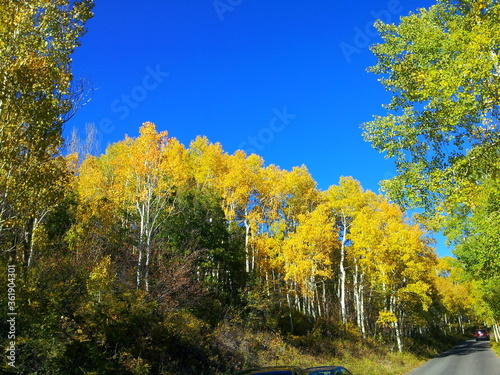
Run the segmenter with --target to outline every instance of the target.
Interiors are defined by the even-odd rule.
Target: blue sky
[[[376,114],[385,114],[382,105],[390,99],[375,75],[366,72],[366,68],[376,61],[368,46],[381,41],[372,25],[376,18],[396,23],[411,11],[432,5],[435,1],[413,0],[341,1],[329,0],[306,1],[220,0],[120,0],[96,0],[95,15],[87,24],[88,32],[73,57],[73,70],[75,77],[90,80],[95,88],[92,98],[66,125],[66,136],[75,126],[83,134],[86,123],[96,123],[102,152],[107,144],[122,140],[125,135],[137,136],[140,125],[146,121],[153,121],[159,130],[166,130],[187,146],[198,135],[203,135],[213,142],[220,142],[228,153],[241,149],[261,155],[267,164],[276,164],[286,170],[305,163],[321,190],[338,183],[339,176],[352,176],[361,182],[363,187],[377,192],[379,182],[394,175],[394,165],[363,140],[360,125]],[[449,255],[441,240],[437,250],[440,255]]]

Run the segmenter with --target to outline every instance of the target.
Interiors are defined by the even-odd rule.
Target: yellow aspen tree
[[[238,150],[232,155],[227,155],[227,172],[220,179],[220,188],[224,204],[224,208],[228,219],[234,221],[236,225],[243,225],[245,232],[245,264],[246,272],[250,272],[254,270],[256,260],[255,247],[253,243],[253,239],[257,233],[259,224],[262,222],[259,213],[259,204],[260,176],[259,172],[263,164],[263,159],[254,154],[248,156],[242,151]]]
[[[283,285],[280,280],[283,276],[283,262],[278,261],[284,248],[283,242],[290,234],[294,232],[299,222],[298,215],[307,214],[314,209],[320,200],[320,194],[315,182],[305,167],[295,167],[290,171],[284,170],[273,164],[259,170],[259,186],[257,198],[253,211],[256,217],[255,221],[258,225],[258,234],[252,238],[255,242],[258,255],[258,264],[267,280],[276,281],[273,285]],[[299,284],[295,283],[289,283],[295,290]]]
[[[194,179],[188,151],[182,143],[174,137],[170,137],[164,149],[163,148],[160,169],[161,173],[168,177],[169,185],[178,189],[185,187],[192,183]]]
[[[290,194],[286,176],[289,172],[280,168],[275,165],[270,165],[259,170],[259,179],[260,183],[258,196],[259,204],[257,208],[261,223],[260,227],[258,231],[258,235],[255,239],[257,251],[259,256],[259,265],[263,270],[263,272],[271,273],[277,279],[282,276],[282,268],[277,259],[282,250],[282,245],[283,241],[290,231],[290,227],[284,209]]]
[[[418,225],[407,222],[402,211],[398,206],[383,199],[378,205],[377,209],[365,210],[359,214],[351,231],[351,238],[358,249],[365,249],[364,257],[360,257],[360,265],[366,273],[373,288],[381,293],[384,309],[380,313],[379,324],[391,324],[395,332],[398,349],[402,352],[403,346],[403,325],[410,312],[426,311],[431,303],[432,281],[431,276],[435,260],[435,253],[428,243],[425,232]]]
[[[339,282],[340,302],[341,318],[344,325],[348,322],[347,312],[347,296],[346,291],[347,269],[347,255],[349,244],[349,235],[353,221],[358,213],[366,204],[366,198],[360,183],[352,177],[341,177],[338,186],[333,185],[324,193],[326,201],[337,221],[340,244],[339,255]]]
[[[169,140],[166,132],[157,132],[154,124],[147,122],[140,127],[140,136],[133,140],[127,137],[123,143],[119,145],[118,153],[113,161],[114,177],[112,189],[115,193],[115,198],[129,211],[135,212],[138,216],[138,256],[136,282],[138,289],[144,283],[145,290],[149,292],[149,276],[153,238],[165,216],[172,214],[175,206],[175,192],[170,175],[165,174],[162,169]]]
[[[373,226],[365,225],[371,222],[364,219],[371,216],[378,208],[379,203],[383,198],[370,191],[365,191],[364,194],[365,205],[359,209],[357,215],[353,218],[352,227],[347,237],[351,242],[351,246],[347,258],[351,264],[353,284],[354,303],[356,314],[357,324],[361,331],[363,337],[366,337],[365,310],[365,288],[367,285],[366,263],[370,257],[367,253],[371,252],[371,246],[379,242],[381,239],[378,233]],[[371,238],[371,241],[362,241],[358,242],[357,237],[358,233],[362,233],[365,239]]]
[[[332,249],[339,246],[334,219],[330,214],[330,208],[325,204],[321,204],[312,212],[305,214],[300,214],[297,219],[299,223],[295,232],[285,239],[281,252],[278,257],[283,267],[285,280],[294,282],[299,286],[305,301],[303,308],[304,312],[315,317],[322,314],[322,305],[318,291],[318,284],[321,280],[330,279],[333,273],[332,268]]]
[[[74,181],[72,181],[78,202],[75,214],[75,222],[71,227],[66,235],[66,239],[72,252],[75,262],[81,265],[92,267],[104,256],[109,253],[108,249],[112,248],[117,240],[121,220],[119,206],[110,198],[113,178],[112,171],[109,165],[109,155],[103,155],[99,157],[87,155],[78,168],[78,155],[68,156],[73,160],[75,173]]]
[[[102,294],[109,289],[111,283],[114,281],[115,277],[111,270],[111,257],[108,255],[101,260],[93,269],[90,273],[89,277],[86,284],[88,293],[98,304],[101,303],[102,298]]]
[[[480,317],[488,316],[483,307],[485,305],[474,291],[474,287],[471,282],[466,280],[463,267],[456,258],[448,257],[437,258],[437,263],[435,267],[435,277],[434,281],[437,292],[438,298],[444,309],[442,320],[448,330],[452,333],[465,333],[465,323],[467,319],[480,320]]]
[[[154,123],[145,122],[140,129],[138,137],[134,139],[127,136],[124,140],[108,147],[106,154],[98,158],[91,157],[83,163],[80,175],[81,182],[80,195],[83,199],[87,198],[93,200],[105,199],[111,201],[114,208],[126,214],[121,224],[137,232],[137,255],[136,286],[149,291],[150,281],[149,277],[153,246],[152,241],[165,217],[174,213],[175,207],[175,191],[176,185],[181,183],[182,176],[169,174],[179,169],[173,169],[173,164],[166,159],[170,157],[183,157],[182,148],[178,142],[173,141],[170,147],[167,132],[157,132]]]
[[[299,214],[305,214],[314,210],[321,200],[321,194],[317,187],[317,183],[313,178],[305,165],[298,167],[293,167],[291,171],[285,174],[285,181],[287,192],[286,202],[283,208],[283,212],[287,218],[290,230],[293,230],[298,223],[296,219]]]
[[[222,199],[222,206],[230,227],[242,227],[245,231],[245,266],[246,272],[250,272],[254,269],[255,261],[254,242],[252,238],[257,233],[259,220],[257,199],[259,189],[259,172],[263,164],[262,158],[254,154],[247,156],[243,151],[239,150],[232,155],[227,154],[219,143],[210,143],[206,137],[198,137],[190,144],[189,151],[191,167],[197,186],[201,188],[211,188],[218,192]]]
[[[291,171],[284,170],[274,165],[269,165],[268,167],[261,169],[261,183],[259,193],[259,199],[261,214],[265,219],[268,224],[277,221],[284,221],[286,229],[285,232],[293,232],[298,224],[297,218],[299,214],[305,214],[314,210],[321,200],[321,194],[318,189],[316,181],[314,180],[305,166],[297,167],[293,167]]]
[[[220,176],[224,175],[227,171],[226,161],[227,155],[224,151],[220,143],[212,143],[205,137],[198,136],[195,140],[191,142],[188,151],[193,175],[196,183],[199,188],[218,188]]]

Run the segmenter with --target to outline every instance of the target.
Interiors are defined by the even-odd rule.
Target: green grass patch
[[[353,374],[376,375],[389,375],[406,374],[439,353],[443,348],[448,349],[452,344],[446,343],[432,347],[433,342],[429,341],[425,350],[421,350],[415,353],[410,350],[402,353],[395,351],[393,346],[367,339],[363,339],[354,335],[351,339],[336,337],[326,337],[313,332],[302,336],[284,335],[279,333],[247,331],[242,327],[233,326],[219,327],[217,338],[219,345],[232,350],[232,357],[240,360],[233,371],[220,372],[219,374],[233,374],[236,370],[260,366],[272,366],[289,365],[303,368],[315,366],[330,365],[342,365],[349,369]],[[418,345],[415,341],[413,345]]]
[[[498,357],[500,357],[500,343],[492,340],[490,341],[492,350],[493,350]]]

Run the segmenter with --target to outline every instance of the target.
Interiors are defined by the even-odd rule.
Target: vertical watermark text
[[[16,319],[17,315],[16,292],[16,270],[14,265],[8,265],[7,272],[7,320],[8,328],[7,339],[8,341],[6,353],[6,358],[8,366],[14,368],[16,367]]]

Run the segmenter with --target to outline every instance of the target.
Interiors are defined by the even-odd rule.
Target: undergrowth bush
[[[310,331],[303,335],[284,334],[278,331],[252,330],[247,328],[243,319],[226,320],[213,331],[211,340],[217,348],[219,354],[218,361],[226,365],[219,365],[217,374],[234,374],[238,369],[260,366],[268,366],[291,365],[304,368],[313,366],[334,365],[342,365],[349,369],[353,374],[375,375],[385,375],[406,374],[426,361],[447,350],[461,340],[462,336],[444,335],[423,336],[415,338],[405,338],[407,349],[401,354],[385,343],[369,337],[364,339],[356,327],[349,325],[343,326],[332,324],[325,320],[318,320]],[[492,342],[493,347],[500,353],[500,345]]]

